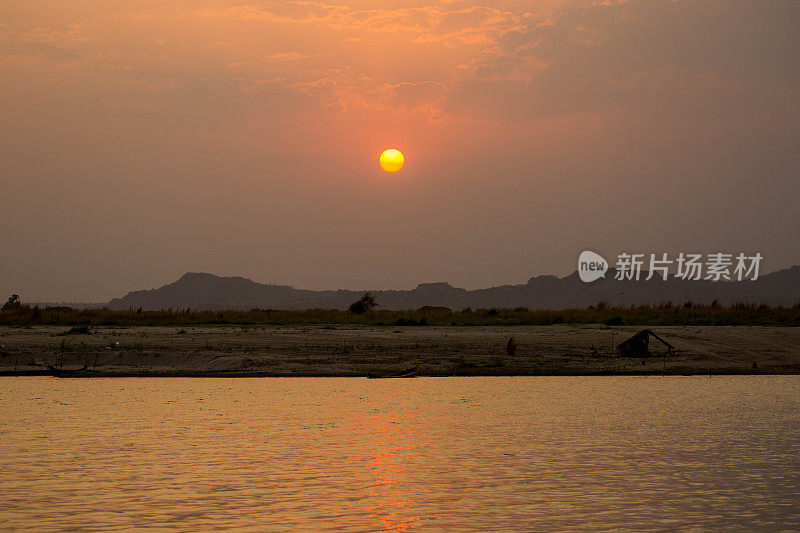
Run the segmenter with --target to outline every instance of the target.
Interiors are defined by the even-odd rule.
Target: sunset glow
[[[143,0],[135,2],[8,0],[0,9],[0,189],[9,200],[0,218],[2,272],[0,290],[44,301],[106,301],[119,295],[120,287],[156,287],[185,271],[202,270],[309,288],[403,288],[434,278],[472,289],[565,271],[588,246],[613,256],[627,248],[758,250],[778,268],[797,263],[781,239],[800,230],[794,202],[800,194],[798,136],[800,129],[798,35],[794,28],[799,2],[562,0],[484,2],[427,0],[254,2],[234,0]],[[375,161],[386,149],[400,149],[405,158]],[[371,241],[370,265],[363,263],[361,242]],[[362,205],[379,214],[364,224]],[[594,223],[591,243],[585,230],[589,217]],[[755,221],[768,221],[773,229],[765,233]],[[664,235],[664,241],[650,243],[650,234]],[[700,200],[725,197],[725,204]],[[671,216],[652,216],[655,208]]]

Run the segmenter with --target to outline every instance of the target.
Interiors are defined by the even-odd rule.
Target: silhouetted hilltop
[[[447,283],[424,283],[411,290],[371,291],[382,309],[394,310],[415,309],[425,306],[437,306],[460,310],[464,308],[512,308],[549,309],[584,308],[602,301],[612,305],[634,305],[691,302],[709,304],[716,300],[725,305],[739,302],[790,306],[800,303],[800,265],[765,275],[754,281],[728,282],[664,280],[657,276],[645,282],[646,272],[639,281],[616,281],[613,268],[601,279],[588,284],[580,281],[576,272],[562,278],[550,275],[531,278],[527,283],[472,290],[457,288]],[[361,297],[365,291],[339,290],[316,291],[297,289],[289,286],[260,284],[242,277],[221,277],[206,273],[187,273],[175,282],[156,289],[132,292],[121,298],[111,300],[107,306],[112,310],[141,309],[149,310],[190,308],[195,309],[345,309],[354,301]]]

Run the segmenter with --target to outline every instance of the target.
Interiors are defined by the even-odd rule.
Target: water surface
[[[220,379],[162,378],[102,379],[0,378],[0,459],[0,528],[44,531],[149,528],[184,530],[321,531],[529,531],[574,528],[587,530],[756,529],[800,529],[800,376],[697,376],[693,377],[576,377],[420,378],[408,380],[369,380],[360,378]]]

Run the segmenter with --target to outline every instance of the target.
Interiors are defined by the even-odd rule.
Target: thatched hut
[[[670,352],[674,350],[673,346],[662,338],[655,334],[652,330],[644,329],[621,343],[617,347],[617,351],[620,356],[627,357],[650,357],[652,354],[649,349],[650,337],[653,337],[662,343],[667,347],[667,351]]]

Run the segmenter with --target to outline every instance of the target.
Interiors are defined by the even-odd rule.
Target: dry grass
[[[50,325],[67,326],[114,326],[119,327],[150,326],[245,325],[360,325],[385,326],[500,326],[523,325],[584,324],[669,326],[674,325],[745,325],[800,326],[800,305],[789,307],[771,307],[763,305],[739,304],[728,307],[713,305],[693,305],[690,301],[679,306],[668,303],[656,306],[611,307],[601,302],[586,309],[571,309],[558,311],[521,308],[511,309],[488,309],[452,311],[442,308],[425,308],[407,311],[373,311],[357,314],[346,311],[320,309],[297,311],[284,310],[216,311],[173,310],[147,311],[138,310],[114,311],[105,309],[79,310],[57,307],[43,308],[24,306],[0,313],[0,325],[17,326]]]

